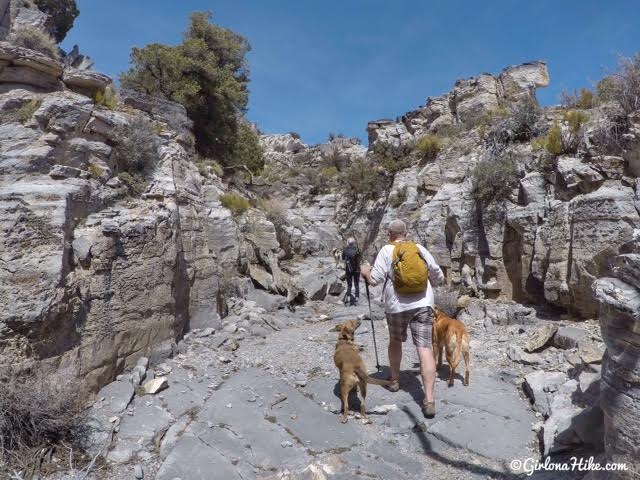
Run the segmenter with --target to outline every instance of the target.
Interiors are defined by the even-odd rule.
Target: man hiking
[[[361,254],[354,237],[350,237],[347,239],[347,243],[342,252],[342,258],[345,264],[345,276],[347,283],[347,292],[345,298],[345,304],[356,305],[359,298],[359,288],[360,268]],[[355,293],[355,298],[352,294],[352,286],[354,287]]]
[[[361,272],[366,281],[371,285],[383,284],[383,298],[389,333],[388,352],[392,384],[387,388],[394,392],[399,390],[399,379],[402,354],[402,344],[407,338],[407,326],[411,331],[413,342],[416,347],[420,364],[420,370],[425,392],[422,408],[423,414],[428,418],[434,418],[435,412],[434,389],[436,374],[434,354],[432,348],[432,329],[434,317],[434,295],[431,283],[438,284],[444,282],[444,275],[431,254],[423,246],[407,240],[407,227],[402,220],[393,220],[388,227],[389,244],[382,247],[377,256],[373,268],[367,265],[361,266]]]

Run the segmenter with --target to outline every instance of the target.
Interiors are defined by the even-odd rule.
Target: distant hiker
[[[347,292],[345,296],[345,304],[356,305],[359,298],[359,285],[360,271],[361,253],[356,243],[355,238],[351,237],[347,239],[347,243],[342,252],[342,258],[345,264],[345,275],[347,283]],[[352,286],[355,287],[355,298],[352,294]]]
[[[413,342],[416,347],[420,363],[420,369],[425,391],[425,397],[422,407],[423,414],[428,418],[432,418],[435,414],[434,389],[436,373],[436,368],[432,343],[432,330],[434,318],[434,294],[430,280],[436,285],[444,282],[444,275],[432,256],[425,247],[406,239],[407,231],[405,223],[400,220],[393,220],[388,227],[389,244],[382,247],[377,256],[373,268],[367,265],[361,266],[361,272],[366,281],[372,286],[384,282],[383,297],[390,338],[388,350],[392,384],[387,388],[394,392],[399,390],[399,379],[402,354],[402,344],[407,338],[407,326],[411,329]]]

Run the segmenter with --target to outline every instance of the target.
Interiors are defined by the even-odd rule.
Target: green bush
[[[576,153],[583,136],[584,131],[584,127],[589,117],[582,111],[572,110],[565,113],[562,120],[568,125],[565,131],[555,122],[545,136],[538,140],[532,141],[532,146],[534,150],[539,147],[543,147],[547,153],[555,157],[564,154]]]
[[[565,122],[569,125],[569,129],[571,133],[575,134],[579,133],[584,125],[589,119],[588,115],[583,112],[577,111],[570,111],[565,114],[563,118]]]
[[[198,169],[199,173],[204,177],[209,177],[211,173],[212,173],[219,177],[223,177],[224,171],[220,164],[214,160],[206,158],[196,154],[194,158],[194,163]]]
[[[126,188],[128,193],[133,196],[139,196],[146,191],[147,183],[144,177],[141,173],[137,172],[130,173],[125,171],[118,174],[118,178],[123,182]]]
[[[248,156],[243,161],[259,165],[256,150],[252,140],[248,140],[247,128],[243,127],[239,116],[246,111],[248,100],[248,65],[245,57],[251,47],[245,38],[229,30],[210,23],[212,15],[206,12],[197,12],[192,14],[189,27],[181,44],[174,46],[151,44],[143,48],[133,48],[131,55],[131,68],[120,77],[123,88],[127,88],[181,103],[186,107],[189,117],[193,120],[197,151],[204,156],[219,159],[223,165],[237,165],[239,157]],[[252,144],[245,149],[248,141]]]
[[[615,99],[616,83],[614,77],[610,76],[606,76],[600,80],[597,84],[596,89],[596,98],[598,102],[603,103],[609,102]]]
[[[41,101],[36,99],[31,99],[18,108],[14,108],[0,113],[0,123],[12,123],[16,122],[25,123],[30,120],[35,112],[41,106]]]
[[[543,141],[544,147],[547,152],[552,155],[555,156],[561,155],[564,151],[563,143],[562,138],[562,131],[559,125],[556,122],[551,128],[547,134]]]
[[[239,168],[244,167],[253,173],[259,172],[264,166],[263,150],[259,142],[259,137],[247,123],[243,122],[239,122],[237,126],[237,130],[234,136],[234,142],[231,149],[230,156],[226,162],[226,166]]]
[[[48,34],[37,28],[26,26],[15,31],[11,36],[11,40],[15,45],[37,51],[55,60],[60,60],[59,48],[55,40]]]
[[[57,42],[62,42],[66,36],[67,32],[71,29],[76,18],[80,13],[77,7],[75,0],[35,0],[37,7],[43,12],[50,16],[47,21],[47,27]]]
[[[101,168],[96,165],[92,163],[90,163],[87,168],[88,172],[90,173],[91,177],[95,179],[99,179],[102,175],[103,172]]]
[[[94,95],[94,100],[97,105],[102,106],[108,109],[113,110],[117,107],[117,96],[114,87],[109,85],[103,90],[105,91],[99,90]]]
[[[510,155],[502,155],[494,157],[489,157],[480,161],[472,171],[473,191],[474,198],[481,204],[486,206],[492,201],[498,201],[507,198],[511,191],[518,186],[519,181],[516,163]]]
[[[429,161],[435,159],[442,147],[442,142],[438,136],[430,134],[420,137],[416,144],[416,150],[422,155],[423,159]]]
[[[304,183],[311,187],[310,193],[313,195],[328,193],[329,189],[337,184],[339,172],[335,166],[329,166],[319,169],[310,167],[302,169],[302,172]]]
[[[580,92],[571,94],[565,91],[561,92],[561,102],[564,108],[590,109],[594,107],[596,98],[591,90],[587,88],[581,88]]]
[[[231,211],[234,216],[238,216],[242,214],[248,210],[249,206],[249,202],[243,197],[239,195],[232,193],[226,193],[221,195],[220,195],[219,199],[222,205],[226,208]]]
[[[405,185],[403,188],[397,191],[390,195],[388,201],[389,205],[393,208],[397,208],[401,206],[406,200],[407,196],[407,188]]]
[[[340,175],[340,182],[345,195],[356,200],[373,200],[379,198],[383,193],[387,186],[387,181],[384,176],[379,173],[377,169],[368,164],[363,159],[357,159],[351,163],[349,167]]]
[[[38,109],[42,103],[40,100],[32,99],[19,108],[16,113],[18,121],[25,123],[31,119],[33,115]]]
[[[578,149],[584,133],[584,127],[589,118],[584,112],[573,110],[566,113],[563,118],[564,122],[568,125],[568,134],[562,136],[562,141],[563,153],[575,153]]]

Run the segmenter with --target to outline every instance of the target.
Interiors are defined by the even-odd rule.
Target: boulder
[[[561,181],[562,186],[570,190],[578,192],[587,193],[596,189],[603,183],[605,179],[599,172],[595,170],[578,158],[562,156],[557,159],[556,166],[558,177]]]
[[[62,80],[69,89],[87,96],[92,97],[98,92],[103,92],[107,86],[111,84],[112,80],[109,76],[90,70],[84,70],[68,67],[64,69]]]
[[[257,286],[265,290],[275,291],[275,287],[274,282],[272,275],[263,268],[258,265],[250,264],[248,273]]]
[[[497,79],[499,83],[501,96],[506,99],[511,100],[519,100],[527,96],[535,97],[535,92],[537,88],[545,87],[549,85],[549,76],[546,62],[536,61],[506,68],[499,75]]]
[[[80,176],[82,172],[80,169],[68,166],[62,165],[54,165],[51,169],[49,173],[50,177],[55,179],[76,178]]]
[[[549,324],[545,324],[537,329],[530,337],[527,342],[524,348],[525,351],[530,353],[541,349],[545,347],[555,335],[558,329],[557,325]]]
[[[590,338],[589,332],[581,328],[569,326],[567,327],[560,327],[555,334],[553,341],[554,346],[564,349],[568,349],[577,348]]]
[[[168,387],[168,382],[166,377],[158,377],[144,383],[143,387],[145,394],[149,394],[153,395]]]
[[[559,372],[548,372],[540,370],[525,375],[525,380],[523,385],[523,389],[533,403],[535,410],[547,417],[551,414],[551,404],[553,397],[553,393],[557,391],[560,385],[564,384],[567,380],[566,374]]]

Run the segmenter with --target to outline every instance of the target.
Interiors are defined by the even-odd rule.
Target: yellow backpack
[[[416,243],[409,241],[395,242],[392,259],[393,282],[396,293],[408,295],[420,293],[426,291],[428,283],[428,267]]]

